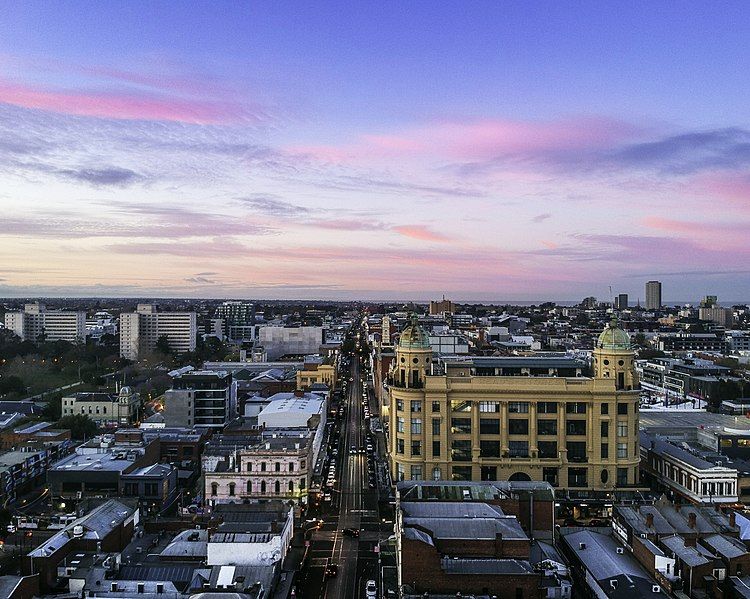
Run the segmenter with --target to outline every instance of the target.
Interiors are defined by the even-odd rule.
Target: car
[[[355,528],[344,528],[342,532],[345,536],[354,537],[359,537],[360,535],[360,530]]]
[[[374,580],[368,580],[365,585],[365,589],[366,599],[375,599],[377,595],[377,589],[376,584]]]
[[[325,494],[324,492],[323,500],[329,502],[331,501],[331,493],[327,492]]]
[[[337,577],[338,573],[338,565],[334,563],[328,563],[325,568],[324,575],[325,578],[333,578]]]
[[[357,449],[356,445],[352,444],[350,447],[350,452],[353,453],[357,453]]]

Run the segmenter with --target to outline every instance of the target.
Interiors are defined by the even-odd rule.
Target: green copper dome
[[[399,347],[410,349],[430,349],[431,347],[429,339],[429,335],[425,329],[419,325],[416,314],[412,314],[410,323],[402,332],[399,339]]]
[[[599,336],[596,346],[596,348],[618,350],[631,350],[630,338],[627,332],[617,326],[617,320],[613,318],[605,329]]]

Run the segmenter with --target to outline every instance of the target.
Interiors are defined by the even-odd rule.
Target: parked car
[[[376,584],[374,580],[367,580],[365,587],[366,599],[376,599],[377,593],[377,589]]]
[[[355,528],[347,528],[343,529],[343,531],[344,536],[355,537],[359,537],[360,535],[360,530]]]

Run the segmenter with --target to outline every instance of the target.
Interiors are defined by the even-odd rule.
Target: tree
[[[60,419],[62,414],[62,395],[56,394],[55,396],[48,400],[43,410],[43,415],[45,419],[52,421],[56,421]]]
[[[165,355],[169,355],[172,353],[169,341],[169,339],[166,335],[162,335],[158,337],[156,344],[156,350]]]
[[[98,431],[98,426],[88,415],[82,414],[71,415],[65,416],[58,421],[56,425],[57,428],[66,429],[70,429],[72,438],[76,440],[82,440],[94,436]]]
[[[16,375],[4,376],[0,375],[0,395],[4,395],[10,393],[16,393],[20,395],[26,392],[26,387],[22,379]]]

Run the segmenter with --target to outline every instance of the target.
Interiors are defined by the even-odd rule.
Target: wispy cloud
[[[402,225],[393,227],[392,230],[403,236],[422,241],[438,242],[443,243],[450,241],[451,237],[438,232],[436,232],[423,225]]]
[[[550,213],[542,213],[544,214],[539,214],[535,216],[531,219],[533,223],[541,223],[548,219],[552,216]]]

